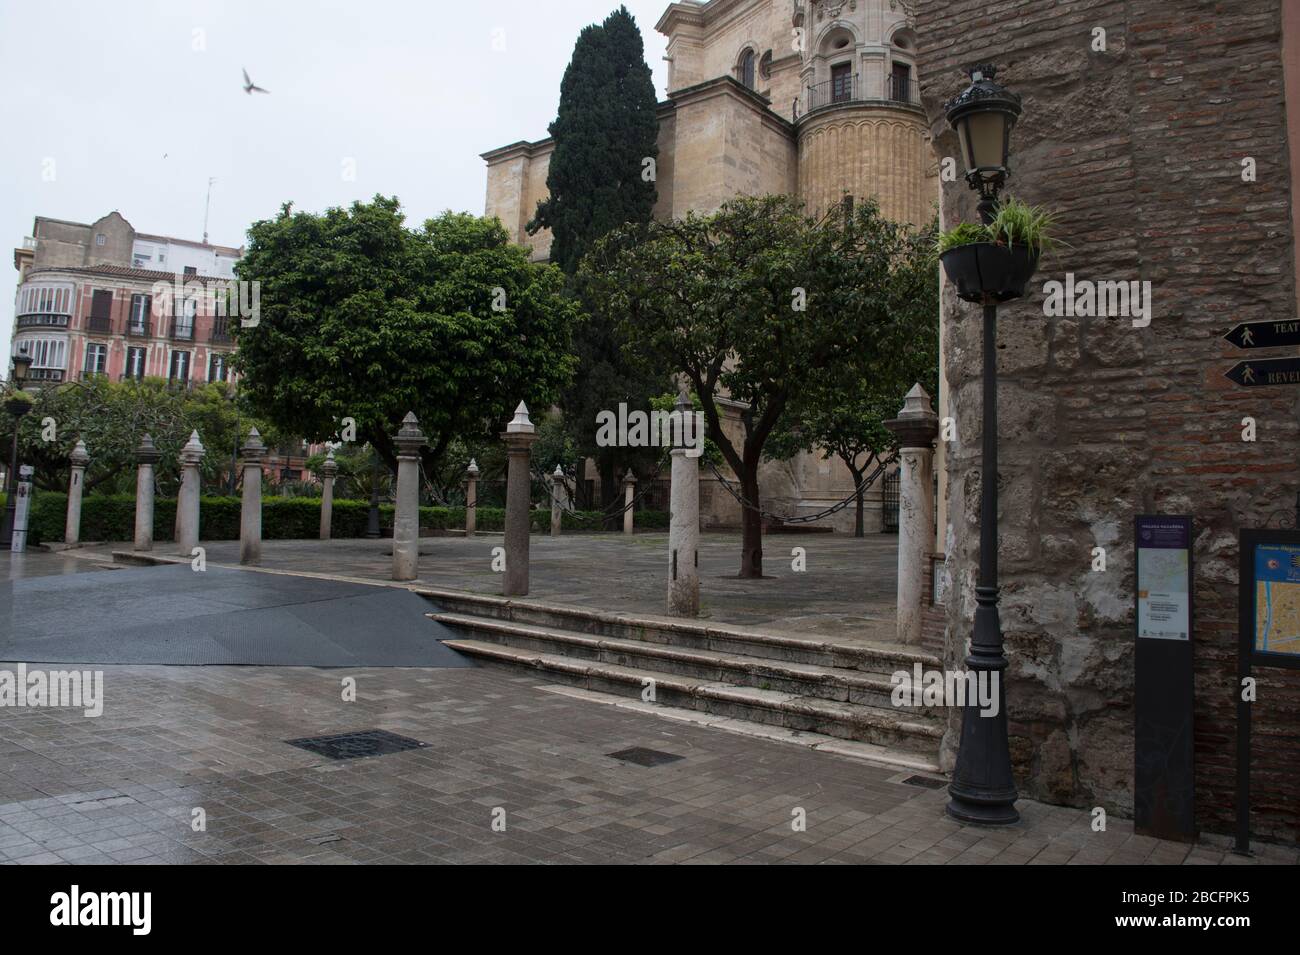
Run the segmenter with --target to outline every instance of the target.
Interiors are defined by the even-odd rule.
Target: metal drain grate
[[[943,788],[947,785],[947,781],[942,779],[918,775],[911,775],[901,780],[902,784],[914,786],[933,790],[937,790]]]
[[[608,754],[608,757],[646,767],[652,767],[666,764],[681,760],[685,757],[670,753],[641,747],[635,747]]]
[[[383,755],[427,747],[426,743],[382,730],[366,730],[320,737],[285,740],[288,744],[333,760],[342,760]]]

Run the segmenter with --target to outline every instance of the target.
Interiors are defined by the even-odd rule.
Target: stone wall
[[[886,217],[924,227],[935,214],[935,168],[924,116],[909,108],[862,104],[846,104],[808,116],[799,126],[798,193],[815,215],[842,199],[846,192],[857,197],[877,197]]]
[[[1026,299],[1001,308],[998,340],[1002,618],[1011,665],[1007,690],[1013,755],[1022,793],[1051,801],[1131,812],[1133,768],[1133,517],[1140,512],[1195,515],[1196,809],[1201,828],[1229,830],[1234,809],[1235,662],[1237,643],[1237,530],[1291,508],[1299,480],[1296,391],[1283,388],[1237,389],[1222,374],[1242,355],[1220,339],[1235,322],[1296,315],[1289,163],[1279,0],[1038,0],[917,0],[920,81],[938,156],[958,155],[941,106],[967,82],[959,67],[978,62],[997,62],[1000,80],[1024,97],[1024,114],[1013,139],[1011,192],[1058,211],[1067,248],[1043,264]],[[981,340],[978,307],[958,302],[948,290],[943,309],[945,370],[959,436],[946,450],[949,484],[947,662],[958,666],[971,625],[978,544]],[[1292,841],[1298,832],[1300,672],[1259,669],[1262,702],[1255,704],[1254,831]],[[1150,327],[1136,329],[1128,319],[1045,318],[1041,283],[1069,272],[1081,279],[1151,281],[1154,305]],[[943,188],[945,223],[975,219],[973,194],[959,181]],[[1258,161],[1258,182],[1242,182],[1241,159]],[[1242,418],[1258,421],[1258,442],[1242,442]],[[1092,548],[1107,549],[1107,571],[1091,572]],[[1097,27],[1106,30],[1106,51],[1090,49]],[[944,746],[950,760],[959,727],[954,720]]]

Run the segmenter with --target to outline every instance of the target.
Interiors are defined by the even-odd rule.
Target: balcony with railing
[[[192,318],[188,320],[179,317],[172,325],[171,334],[171,339],[175,341],[193,341],[195,337],[195,326]]]
[[[111,334],[112,330],[112,321],[110,316],[99,316],[91,315],[87,320],[87,330],[92,333],[107,334]]]
[[[215,316],[210,334],[209,339],[212,344],[232,344],[233,340],[230,333],[230,316]]]
[[[802,102],[796,101],[796,119],[822,109],[843,104],[858,103],[920,107],[919,87],[913,79],[898,74],[885,77],[883,95],[869,95],[860,73],[846,73],[806,87]]]
[[[125,333],[128,337],[137,338],[148,338],[151,334],[151,324],[148,318],[133,317],[126,323]]]
[[[38,327],[65,328],[69,327],[70,315],[65,313],[58,313],[43,312],[22,314],[16,316],[16,325],[18,329]]]

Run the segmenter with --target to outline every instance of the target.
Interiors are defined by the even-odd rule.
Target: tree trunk
[[[742,550],[739,577],[743,579],[756,579],[762,577],[762,517],[759,509],[760,505],[758,481],[757,474],[759,462],[755,461],[745,461],[740,479],[742,496],[750,505],[742,505]]]
[[[865,492],[861,485],[861,476],[855,474],[855,482],[858,486],[856,494],[855,537],[860,538],[864,538],[864,502]]]
[[[600,484],[601,511],[608,513],[612,510],[619,490],[615,477],[615,463],[612,455],[604,455],[598,461]],[[608,530],[616,530],[622,528],[622,514],[614,514],[604,519],[604,527]]]

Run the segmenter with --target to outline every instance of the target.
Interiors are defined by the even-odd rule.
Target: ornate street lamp
[[[997,715],[981,715],[979,704],[968,699],[963,709],[961,738],[949,793],[948,814],[961,821],[990,825],[1012,824],[1020,819],[1014,804],[1018,796],[1011,770],[1003,675],[1008,665],[998,613],[997,518],[998,509],[996,331],[997,303],[1020,294],[999,289],[967,289],[961,297],[983,303],[983,412],[980,519],[980,559],[973,633],[965,666],[980,680],[997,680]],[[1021,111],[1020,98],[995,82],[996,67],[981,64],[970,70],[971,85],[944,107],[948,120],[959,136],[968,184],[980,194],[979,212],[985,224],[993,220],[999,192],[1008,177],[1008,156],[1011,131]]]
[[[19,438],[21,419],[30,409],[30,403],[18,397],[22,392],[32,360],[24,343],[12,360],[11,386],[14,392],[4,405],[14,420],[14,430],[8,476],[6,499],[3,521],[0,525],[0,550],[10,550],[15,520]]]
[[[1008,162],[1011,133],[1022,111],[1020,97],[994,81],[998,70],[993,64],[982,64],[970,68],[971,86],[945,105],[946,119],[958,134],[967,183],[980,194],[979,213],[986,224],[992,220],[998,194],[1009,175]]]

